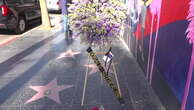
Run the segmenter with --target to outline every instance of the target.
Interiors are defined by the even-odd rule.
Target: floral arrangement
[[[68,9],[69,13],[70,29],[73,30],[73,37],[80,37],[82,42],[84,42],[88,44],[98,44],[96,45],[105,44],[111,42],[113,38],[119,37],[120,32],[122,28],[122,26],[126,18],[126,14],[127,10],[125,4],[118,0],[73,0]]]

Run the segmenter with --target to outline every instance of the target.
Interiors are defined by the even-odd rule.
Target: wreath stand
[[[115,64],[111,62],[113,62],[113,55],[111,51],[112,51],[112,47],[109,48],[108,52],[106,52],[104,58],[103,56],[104,64],[105,67],[102,66],[100,61],[97,56],[92,49],[90,45],[89,48],[87,50],[88,54],[89,52],[88,59],[88,64],[90,63],[90,59],[92,59],[98,68],[101,74],[102,80],[103,78],[108,85],[113,91],[114,94],[121,105],[122,109],[123,110],[124,110],[125,106],[125,103],[123,98],[121,92],[119,85],[119,83],[117,77],[117,76],[115,76],[116,80],[116,84],[114,84],[110,76],[109,75],[109,71],[112,64]],[[84,102],[86,90],[87,85],[87,81],[88,73],[89,69],[87,67],[85,78],[84,87],[83,91],[82,100],[81,104],[82,110],[84,110]],[[116,75],[116,73],[114,74]]]

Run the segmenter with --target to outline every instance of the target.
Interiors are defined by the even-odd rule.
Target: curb
[[[10,38],[2,42],[0,42],[0,47],[3,46],[4,46],[9,43],[17,39],[19,37],[14,37]]]

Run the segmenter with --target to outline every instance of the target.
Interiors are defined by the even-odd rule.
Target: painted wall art
[[[194,106],[194,69],[193,71],[194,65],[194,12],[194,0],[183,0],[179,1],[175,0],[130,0],[129,7],[135,7],[132,10],[131,8],[129,17],[132,22],[130,22],[130,26],[132,30],[130,35],[131,39],[136,39],[130,41],[132,46],[137,48],[131,48],[134,53],[135,56],[145,72],[145,76],[150,84],[153,85],[155,76],[157,71],[164,79],[166,84],[170,89],[172,93],[176,98],[181,105],[180,110],[193,110]]]

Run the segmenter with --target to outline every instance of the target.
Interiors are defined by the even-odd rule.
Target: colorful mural
[[[188,27],[186,31],[187,35],[187,40],[188,38],[189,42],[192,46],[192,53],[190,63],[189,69],[188,71],[186,84],[184,94],[182,103],[181,110],[186,110],[186,105],[189,93],[191,83],[193,70],[194,68],[194,44],[193,46],[194,42],[194,0],[191,0],[190,3],[189,13],[187,17],[188,21],[190,22]]]
[[[164,78],[166,84],[170,89],[181,105],[181,110],[193,110],[194,106],[194,77],[193,73],[194,65],[194,18],[194,0],[183,0],[179,1],[175,0],[130,0],[129,7],[134,7],[134,9],[130,8],[130,20],[132,21],[130,25],[133,30],[129,37],[133,37],[136,39],[131,41],[131,45],[137,48],[132,48],[132,52],[138,52],[134,54],[137,58],[140,64],[145,65],[145,68],[143,68],[146,73],[145,75],[151,85],[152,85],[154,79],[154,75],[157,70]]]
[[[150,5],[150,7],[149,5],[150,11],[152,15],[152,20],[151,27],[150,36],[149,51],[148,59],[147,70],[146,75],[147,79],[149,76],[149,80],[150,84],[151,84],[153,72],[154,63],[155,59],[156,49],[157,42],[159,29],[160,18],[161,12],[162,0],[153,0]],[[157,17],[157,26],[155,38],[154,43],[153,53],[151,63],[151,68],[149,68],[150,66],[151,48],[152,44],[152,34],[153,32],[154,18]],[[150,73],[150,77],[149,75]]]

